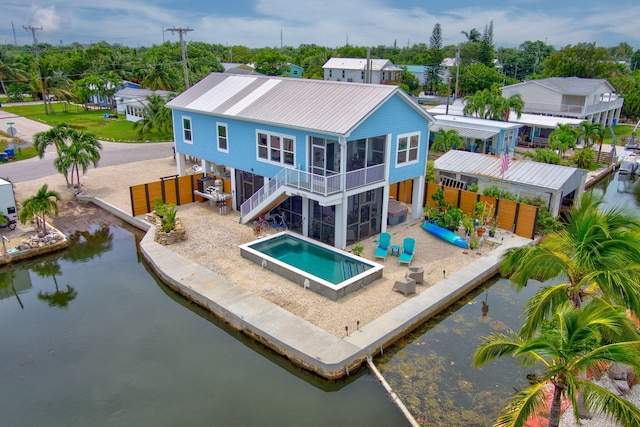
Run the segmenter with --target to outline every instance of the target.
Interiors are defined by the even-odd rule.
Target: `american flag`
[[[503,156],[502,154],[500,170],[500,175],[502,175],[508,170],[509,166],[509,155],[508,146],[505,146],[505,150]]]

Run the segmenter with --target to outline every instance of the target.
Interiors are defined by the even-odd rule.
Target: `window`
[[[512,145],[514,137],[514,130],[508,130],[510,131],[506,131],[504,135],[504,146],[509,147]]]
[[[332,69],[329,69],[329,78],[332,78]]]
[[[295,166],[295,139],[290,136],[276,134],[272,134],[264,132],[257,132],[257,153],[258,159],[274,163],[281,164],[288,166]]]
[[[342,78],[345,78],[345,70],[342,70]]]
[[[217,123],[217,131],[218,151],[229,152],[228,145],[228,134],[227,125],[223,123]]]
[[[192,143],[192,127],[191,118],[189,117],[184,117],[182,118],[183,130],[183,139],[185,143]]]
[[[365,72],[363,71],[361,71],[361,80],[364,81],[365,77]]]
[[[398,136],[397,145],[397,154],[396,165],[399,166],[416,163],[418,160],[419,150],[420,132],[412,134],[403,134]]]

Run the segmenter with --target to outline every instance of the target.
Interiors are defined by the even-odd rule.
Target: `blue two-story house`
[[[186,155],[202,159],[203,171],[224,171],[230,182],[233,208],[240,211],[242,223],[249,223],[260,215],[277,207],[285,215],[289,229],[340,248],[386,230],[389,201],[389,185],[413,179],[411,218],[421,218],[429,131],[431,116],[397,86],[338,82],[261,76],[213,73],[165,105],[172,109],[178,174],[186,175]]]

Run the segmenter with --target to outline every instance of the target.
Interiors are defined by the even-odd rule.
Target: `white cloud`
[[[56,10],[55,6],[50,6],[46,8],[40,8],[32,7],[31,11],[32,13],[32,20],[31,25],[34,27],[41,27],[45,30],[49,32],[57,31],[60,29],[61,19]]]

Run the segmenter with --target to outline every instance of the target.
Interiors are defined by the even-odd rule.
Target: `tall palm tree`
[[[552,149],[557,150],[559,155],[563,156],[569,148],[576,148],[576,144],[578,136],[578,131],[571,124],[558,124],[556,128],[549,134],[549,145]]]
[[[461,34],[465,35],[465,36],[469,42],[479,42],[481,39],[481,34],[476,28],[472,28],[469,32],[464,31],[461,31]]]
[[[513,94],[508,98],[504,98],[498,90],[497,102],[496,103],[495,116],[494,120],[502,120],[508,123],[511,111],[515,111],[518,119],[521,118],[525,103],[522,98],[521,94]]]
[[[64,147],[59,156],[61,165],[66,165],[70,167],[71,171],[71,186],[74,186],[74,174],[76,183],[75,185],[80,186],[80,168],[84,174],[91,163],[96,168],[100,159],[100,151],[102,146],[93,133],[86,131],[80,131],[72,130],[68,135],[70,143]]]
[[[54,162],[57,171],[63,174],[65,178],[68,187],[70,184],[67,171],[71,165],[64,165],[60,159],[62,150],[66,147],[66,142],[70,133],[74,130],[65,123],[59,123],[49,130],[37,133],[33,136],[33,144],[40,158],[43,159],[47,147],[51,145],[55,147],[58,157]]]
[[[535,336],[527,338],[513,333],[505,334],[495,333],[485,338],[473,357],[472,365],[478,367],[501,356],[512,356],[526,366],[542,366],[543,371],[539,382],[520,391],[512,399],[494,425],[499,426],[522,427],[532,415],[546,413],[546,399],[543,392],[545,385],[550,382],[554,388],[549,413],[549,427],[557,427],[560,421],[562,396],[566,396],[572,404],[574,417],[579,421],[578,404],[578,394],[582,393],[585,407],[589,410],[602,412],[625,426],[640,425],[640,410],[633,404],[607,389],[593,383],[585,378],[587,371],[599,371],[602,363],[618,362],[640,370],[640,338],[621,307],[612,306],[600,299],[594,299],[577,311],[568,300],[559,307],[548,324]]]
[[[476,92],[472,95],[464,96],[465,105],[463,111],[463,115],[474,115],[479,118],[486,119],[491,118],[491,112],[490,107],[494,101],[494,97],[490,90],[485,89]]]
[[[435,134],[433,142],[431,145],[432,150],[436,152],[440,150],[446,152],[453,148],[457,147],[462,145],[462,140],[458,133],[455,129],[446,130],[441,127]]]
[[[37,222],[38,230],[42,230],[42,235],[47,235],[46,220],[46,216],[57,215],[58,211],[58,207],[57,202],[61,200],[58,192],[48,189],[48,185],[44,184],[37,192],[36,194],[22,202],[22,208],[19,213],[19,219],[22,224],[25,224],[26,222],[35,218]]]
[[[587,121],[584,121],[579,124],[577,128],[579,137],[583,144],[585,148],[590,148],[598,141],[602,140],[604,137],[604,129],[601,123],[591,123]]]
[[[585,299],[598,296],[627,308],[637,317],[640,313],[640,223],[636,217],[626,214],[619,208],[599,209],[603,202],[603,197],[589,192],[583,195],[578,204],[570,211],[565,227],[542,238],[538,244],[509,249],[503,256],[500,269],[519,288],[526,286],[529,279],[546,280],[563,276],[562,283],[544,288],[537,292],[527,305],[527,316],[522,329],[527,336],[531,336],[543,321],[553,313],[554,309],[568,300],[578,309]]]
[[[10,64],[5,60],[3,61],[0,57],[0,88],[5,95],[7,94],[7,90],[5,84],[5,80],[16,80],[24,82],[29,81],[26,75],[21,69],[20,64]]]

